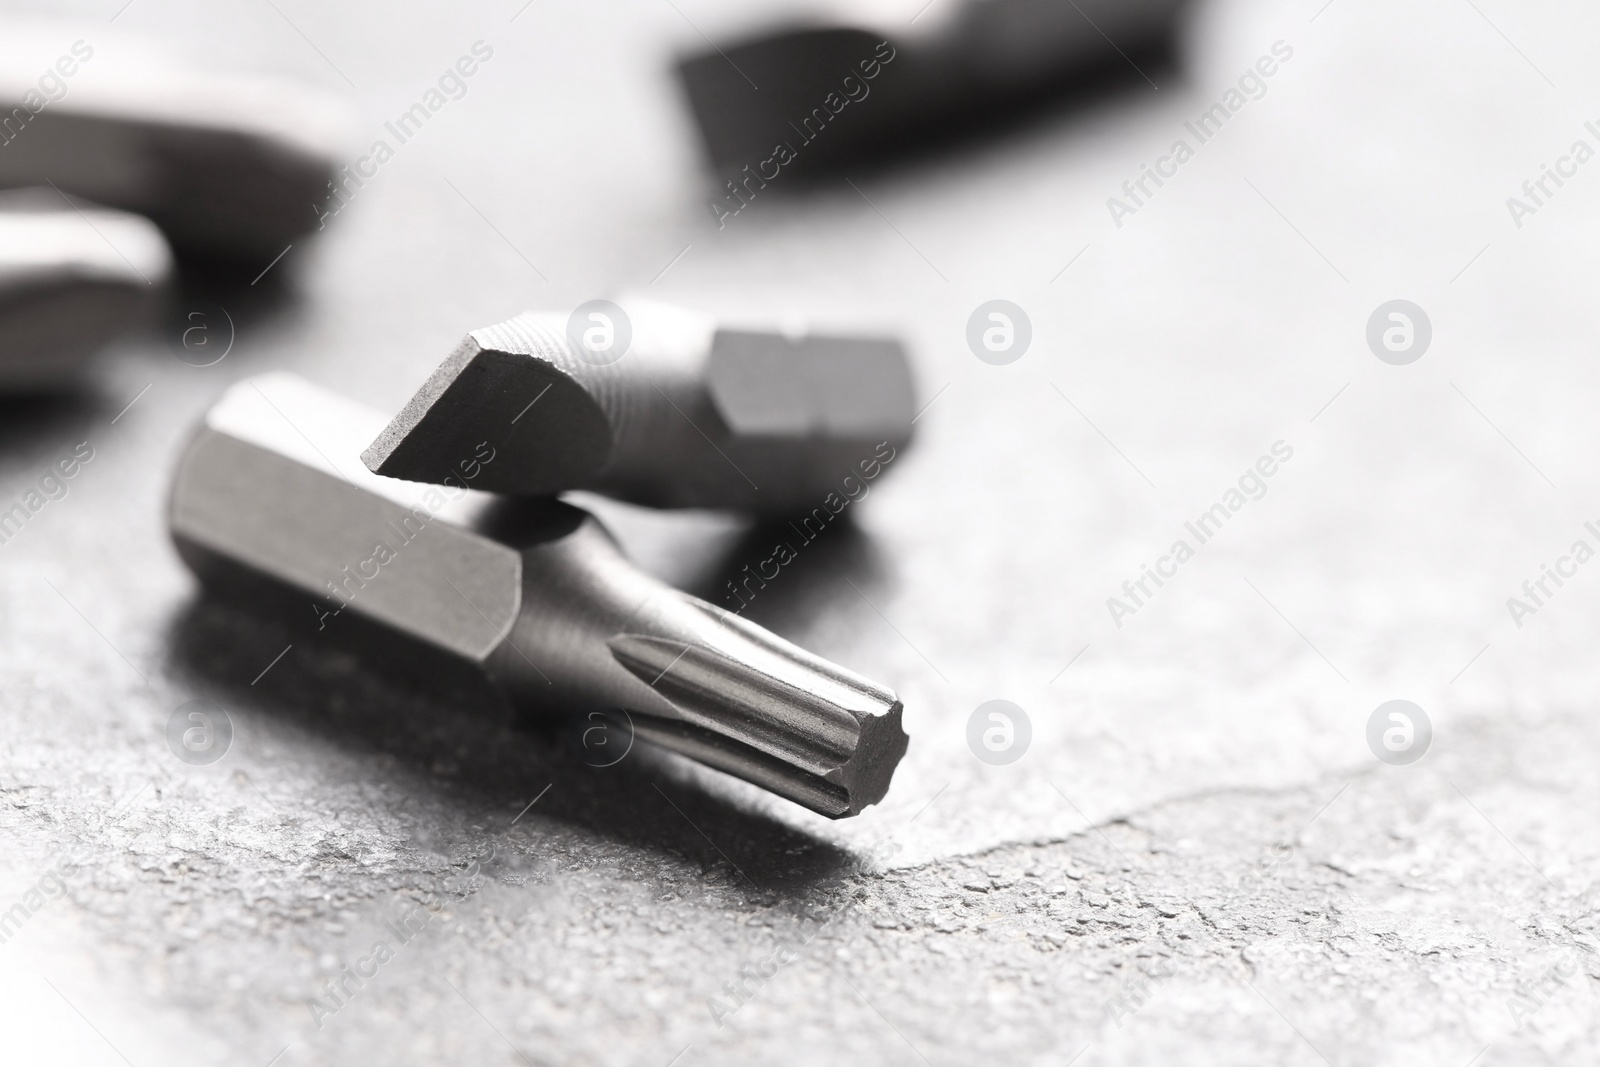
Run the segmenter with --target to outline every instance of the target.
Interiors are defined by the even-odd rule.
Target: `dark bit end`
[[[470,335],[443,363],[362,454],[363,463],[375,474],[424,483],[465,484],[484,491],[523,494],[549,494],[587,482],[604,466],[610,456],[612,433],[607,418],[586,389],[549,361],[534,355],[485,348]],[[492,459],[480,461],[485,441],[492,449]]]

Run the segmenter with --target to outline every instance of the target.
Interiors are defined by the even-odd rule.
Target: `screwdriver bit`
[[[343,101],[298,85],[196,68],[194,57],[173,55],[159,45],[100,26],[80,33],[58,23],[0,19],[0,187],[47,185],[105,205],[144,214],[160,225],[180,253],[261,265],[320,224],[315,205],[327,201],[351,115]]]
[[[0,389],[27,391],[65,384],[88,357],[153,310],[171,269],[171,256],[159,231],[146,218],[85,204],[74,206],[50,189],[0,193]]]
[[[481,670],[517,703],[559,713],[621,707],[630,713],[635,736],[745,780],[834,819],[854,815],[883,797],[908,740],[901,727],[902,705],[893,692],[664,584],[633,566],[593,516],[556,500],[500,500],[475,489],[504,457],[481,439],[462,456],[452,486],[440,487],[381,478],[361,468],[358,450],[382,424],[381,416],[288,374],[273,374],[239,382],[209,411],[179,460],[170,502],[170,529],[179,553],[202,579],[224,591],[260,579],[381,625],[399,646],[420,645]]]
[[[585,488],[650,506],[735,508],[774,516],[814,509],[848,477],[871,471],[910,441],[914,415],[912,382],[904,350],[898,341],[865,337],[797,336],[720,327],[711,317],[664,305],[641,302],[599,312],[608,331],[625,315],[631,337],[624,352],[595,353],[584,346],[584,316],[532,312],[468,334],[362,455],[374,473],[414,481],[437,482],[449,476],[463,451],[487,436],[497,451],[497,462],[483,472],[479,488],[508,494],[543,495]]]
[[[1133,57],[1168,50],[1184,0],[879,0],[813,5],[812,15],[732,40],[720,40],[678,62],[677,71],[715,172],[729,181],[729,215],[781,173],[818,170],[917,142],[940,138],[965,125],[991,128],[1034,98],[1115,70],[1142,84],[1143,71]]]

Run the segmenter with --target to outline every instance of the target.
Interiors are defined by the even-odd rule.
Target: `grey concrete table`
[[[797,190],[776,182],[719,230],[667,69],[670,52],[750,18],[731,3],[576,5],[496,0],[392,12],[389,5],[95,3],[78,13],[167,37],[201,61],[284,71],[354,93],[374,141],[480,39],[493,55],[368,181],[317,241],[228,286],[195,277],[178,304],[222,303],[237,327],[227,359],[189,367],[154,336],[107,351],[81,393],[5,404],[0,430],[0,508],[20,499],[81,442],[94,457],[0,549],[0,916],[21,914],[0,946],[0,1047],[8,1064],[600,1063],[1559,1063],[1594,1059],[1599,839],[1595,678],[1600,568],[1572,554],[1600,515],[1596,274],[1600,162],[1575,162],[1574,141],[1596,148],[1598,17],[1585,5],[1221,0],[1196,9],[1183,69],[989,133],[938,159]],[[194,419],[231,380],[278,367],[393,409],[467,328],[631,288],[745,320],[898,327],[914,345],[923,400],[920,444],[748,608],[758,622],[901,691],[912,748],[884,805],[834,825],[706,771],[640,754],[603,771],[584,765],[561,732],[514,729],[472,695],[411,688],[280,622],[202,599],[163,535],[168,464]],[[715,598],[725,575],[769,554],[771,533],[724,518],[602,506],[631,550],[664,577]],[[221,703],[236,733],[223,760],[191,767],[167,748],[168,717],[192,698]],[[989,299],[1012,300],[1031,318],[1032,346],[1009,366],[981,363],[965,342],[968,316]],[[1014,701],[1032,724],[1028,751],[1007,766],[979,762],[967,745],[968,717],[990,699]],[[1420,761],[1391,766],[1368,749],[1368,717],[1391,698],[1424,708],[1434,735]],[[1392,366],[1368,348],[1368,317],[1394,298],[1415,302],[1432,323],[1423,358]],[[1547,164],[1569,173],[1532,202],[1522,190]],[[1202,542],[1186,527],[1221,502],[1227,519]],[[1281,41],[1271,77],[1239,80]],[[1281,441],[1271,478],[1245,477]],[[1146,564],[1169,575],[1131,599]]]

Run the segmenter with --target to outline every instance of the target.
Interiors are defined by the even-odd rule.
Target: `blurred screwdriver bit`
[[[864,464],[872,471],[911,439],[914,395],[905,352],[897,340],[722,329],[709,317],[658,304],[629,303],[629,312],[599,300],[570,314],[531,312],[469,334],[361,456],[370,470],[389,477],[436,483],[452,475],[456,462],[486,436],[498,451],[497,462],[483,473],[478,488],[509,494],[542,495],[587,488],[624,500],[653,506],[735,508],[774,516],[812,510]],[[590,330],[609,340],[609,346],[589,347]]]
[[[813,5],[813,15],[733,40],[722,40],[679,61],[677,70],[715,172],[730,181],[731,212],[780,173],[817,170],[944,136],[968,126],[996,127],[1034,98],[1116,73],[1142,84],[1149,80],[1142,67],[1165,58],[1185,0],[852,0],[848,3]]]
[[[374,476],[361,467],[358,450],[382,425],[382,417],[292,376],[278,373],[239,382],[211,409],[179,461],[170,506],[170,528],[180,554],[202,578],[224,590],[260,579],[380,624],[397,656],[416,644],[482,670],[515,701],[560,713],[619,707],[629,711],[636,736],[748,781],[834,819],[854,815],[882,798],[907,744],[895,693],[799,649],[760,628],[667,586],[631,565],[594,517],[558,501],[504,501],[464,487],[481,483],[503,458],[481,439],[464,454],[455,485],[447,489]]]
[[[180,253],[263,264],[320,225],[316,206],[327,200],[350,117],[343,102],[299,85],[196,69],[195,57],[169,54],[164,48],[102,26],[76,33],[72,26],[0,18],[0,188],[52,184],[67,193],[148,216],[160,226]]]
[[[171,269],[171,255],[158,229],[145,218],[88,204],[73,205],[51,189],[0,192],[0,389],[28,391],[65,384],[89,356],[153,311]]]

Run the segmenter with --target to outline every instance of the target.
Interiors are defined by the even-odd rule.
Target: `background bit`
[[[329,200],[350,125],[349,111],[337,97],[291,82],[201,67],[151,40],[99,24],[60,23],[0,16],[0,188],[52,184],[67,193],[148,216],[160,225],[179,252],[263,266],[296,239],[321,227],[319,208]]]
[[[171,254],[158,229],[143,217],[86,204],[75,204],[49,188],[0,193],[0,390],[36,390],[70,383],[83,362],[106,343],[152,314],[171,271]]]
[[[821,173],[975,132],[990,133],[1061,93],[1112,81],[1145,88],[1148,82],[1129,66],[1129,53],[1153,69],[1166,70],[1183,0],[877,0],[822,5],[708,44],[681,58],[676,68],[714,172],[728,184],[717,214],[720,222],[782,175]]]

